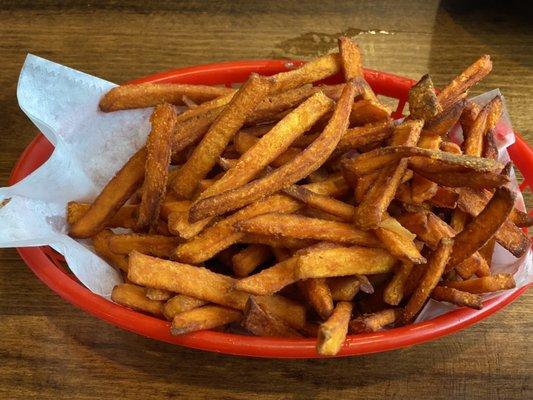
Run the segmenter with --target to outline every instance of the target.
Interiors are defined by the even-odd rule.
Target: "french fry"
[[[306,324],[306,307],[302,304],[300,302],[289,299],[279,295],[273,295],[269,296],[253,296],[256,303],[260,305],[265,311],[274,316],[281,319],[294,329],[299,330],[303,329]]]
[[[411,262],[419,264],[425,263],[426,259],[421,255],[413,241],[413,238],[388,228],[387,224],[383,224],[374,230],[377,237],[382,241],[385,248],[395,257],[405,262]],[[398,224],[399,224],[396,220],[389,218],[391,220]]]
[[[401,262],[397,267],[391,280],[387,285],[384,290],[383,297],[385,303],[396,306],[401,302],[404,297],[405,293],[405,287],[408,280],[413,269],[413,262]]]
[[[471,65],[455,78],[438,94],[437,98],[443,109],[448,108],[457,98],[460,95],[476,84],[487,75],[492,69],[492,63],[488,55],[484,55]]]
[[[351,40],[347,37],[342,36],[338,40],[339,48],[342,64],[345,80],[348,81],[354,78],[358,77],[362,77],[363,73],[361,55],[359,48],[356,43]]]
[[[511,213],[509,217],[509,220],[517,226],[521,228],[533,226],[533,217],[526,213],[515,208],[514,208]]]
[[[437,207],[455,209],[457,205],[458,197],[459,199],[459,194],[453,189],[438,186],[435,195],[428,200],[429,203]]]
[[[134,228],[136,221],[135,216],[139,207],[132,205],[123,205],[107,223],[107,227],[112,228],[120,227],[125,228]],[[91,206],[90,204],[72,201],[67,204],[67,221],[69,225],[72,225],[82,218],[82,217]]]
[[[255,75],[251,75],[247,82],[242,86],[209,129],[200,143],[195,149],[187,161],[178,171],[172,183],[173,190],[180,196],[184,198],[190,198],[196,188],[197,182],[205,177],[215,164],[229,142],[244,123],[246,118],[260,101],[265,97],[272,86],[271,80]]]
[[[259,272],[259,273],[238,280],[235,284],[235,289],[256,295],[270,295],[276,293],[284,287],[296,282],[298,278],[295,275],[295,269],[297,265],[298,256],[293,256]]]
[[[142,148],[129,159],[128,161],[106,185],[102,191],[91,205],[91,206],[79,220],[70,226],[69,234],[76,238],[87,238],[92,236],[106,227],[108,223],[129,198],[140,186],[144,178],[144,168],[146,161],[147,153],[145,148]]]
[[[411,186],[412,198],[415,203],[420,204],[434,196],[438,189],[438,185],[434,182],[425,178],[419,174],[415,174],[413,178]],[[431,150],[438,150],[442,141],[441,135],[427,131],[426,132],[422,132],[418,141],[418,147],[419,147]]]
[[[430,211],[410,213],[405,213],[396,217],[399,223],[413,233],[429,247],[435,249],[442,238],[449,238],[454,236],[456,232],[451,227]]]
[[[455,154],[462,154],[462,151],[459,145],[451,141],[449,141],[445,140],[441,142],[440,147],[441,150],[447,152]],[[486,157],[485,155],[482,157],[489,158],[493,158],[491,157]]]
[[[239,154],[243,155],[258,143],[260,139],[252,136],[248,134],[242,132],[238,132],[234,140],[235,147]],[[281,166],[290,161],[302,151],[298,148],[292,147],[288,147],[285,151],[278,155],[275,159],[270,162],[270,166],[275,167]],[[228,165],[229,168],[225,170],[227,171],[236,167],[239,162],[238,158],[232,165]],[[257,160],[256,158],[255,162],[263,162],[263,160]],[[289,113],[285,118],[290,115]]]
[[[426,270],[418,286],[412,295],[405,307],[402,318],[404,322],[409,322],[415,317],[422,308],[431,293],[439,281],[449,260],[454,245],[453,240],[445,238],[441,240],[439,245],[435,251],[431,256],[427,265]]]
[[[167,320],[172,320],[175,316],[179,314],[202,306],[208,303],[191,297],[179,294],[174,296],[164,303],[162,310],[163,314]]]
[[[166,190],[168,175],[168,167],[170,163],[172,134],[175,126],[175,111],[173,107],[168,104],[163,104],[156,107],[151,117],[152,128],[146,143],[147,154],[145,172],[145,177],[143,185],[141,202],[139,206],[136,230],[141,231],[147,230],[151,232],[155,229],[159,216],[161,204],[164,198]]]
[[[489,129],[486,134],[483,146],[482,157],[492,159],[498,159],[499,155],[499,151],[497,146],[494,129]],[[490,122],[487,122],[487,126],[488,124]]]
[[[270,259],[271,253],[270,249],[266,246],[258,244],[253,244],[239,252],[232,257],[232,266],[234,274],[238,277],[246,277],[258,267]]]
[[[365,175],[359,177],[355,176],[349,176],[349,171],[343,168],[343,174],[346,178],[347,182],[355,186],[354,196],[357,203],[361,203],[363,201],[364,197],[371,187],[373,186],[380,174],[380,172],[378,171]],[[355,213],[355,208],[352,218],[353,220]]]
[[[455,236],[453,253],[450,258],[450,265],[454,266],[458,264],[475,252],[489,241],[507,219],[514,206],[515,196],[509,189],[503,187],[498,189],[480,214],[473,220],[459,233]]]
[[[279,73],[273,76],[274,80],[274,84],[271,89],[271,93],[276,93],[288,90],[324,79],[339,72],[341,68],[341,63],[339,53],[332,53],[315,59],[294,70]]]
[[[322,355],[329,356],[335,355],[339,352],[348,332],[348,326],[352,313],[353,305],[349,302],[339,302],[336,306],[332,315],[327,321],[320,325],[317,337],[317,352]]]
[[[274,213],[270,214],[263,214],[243,221],[239,221],[235,226],[237,230],[244,232],[300,239],[308,239],[340,243],[355,244],[374,247],[380,247],[380,243],[372,233],[360,230],[346,223],[306,217],[292,214],[283,214]]]
[[[358,126],[390,119],[391,110],[387,107],[376,100],[363,99],[354,102],[349,116],[350,126]]]
[[[459,120],[462,114],[465,104],[465,100],[459,100],[450,107],[440,112],[432,118],[424,123],[424,130],[440,136],[442,137],[446,135],[450,130]]]
[[[92,242],[95,252],[107,262],[123,271],[127,272],[128,268],[128,256],[123,254],[118,254],[114,252],[110,249],[108,239],[114,235],[112,231],[108,229],[104,229],[92,237]]]
[[[290,249],[298,250],[313,245],[316,241],[311,240],[286,237],[282,238],[269,235],[251,233],[247,233],[239,239],[239,243],[250,244],[261,244],[266,245],[273,248],[278,247],[282,247]]]
[[[330,277],[360,274],[364,275],[384,273],[391,271],[396,259],[383,249],[354,246],[352,247],[337,247],[329,249],[318,249],[311,251],[307,254],[301,256],[298,261],[298,265],[296,269],[296,274],[300,279]]]
[[[444,286],[469,293],[478,294],[510,289],[514,288],[516,285],[513,276],[509,274],[498,274],[494,275],[463,281],[447,281],[443,282]]]
[[[438,286],[433,289],[431,296],[434,300],[446,302],[454,304],[460,306],[464,306],[476,309],[482,309],[482,304],[481,297],[477,295],[470,293],[465,292],[455,289],[448,287],[442,286]]]
[[[427,268],[427,264],[414,264],[403,288],[403,298],[407,298],[413,294],[415,290],[418,286]]]
[[[349,324],[349,333],[354,334],[368,332],[374,332],[394,323],[401,318],[401,311],[398,309],[386,309],[372,314],[367,314],[356,318],[351,320]]]
[[[251,296],[247,304],[241,324],[245,328],[252,333],[258,336],[289,337],[301,337],[301,334],[281,319],[270,313],[257,301],[255,297]]]
[[[341,277],[337,277],[327,278],[327,283],[329,287],[333,301],[352,301],[357,293],[360,291],[361,281],[355,276],[343,276]]]
[[[321,318],[325,320],[330,316],[334,308],[332,295],[329,287],[324,278],[312,278],[298,281],[298,286],[302,293],[309,303]]]
[[[443,186],[452,187],[468,187],[478,189],[491,189],[500,187],[506,184],[510,181],[508,177],[504,175],[488,172],[478,172],[474,171],[464,172],[457,172],[451,171],[439,173],[425,171],[412,166],[413,170],[430,181]]]
[[[214,220],[201,220],[191,224],[188,220],[189,214],[188,209],[183,211],[174,212],[168,216],[168,228],[171,233],[181,238],[186,240],[190,239],[194,237],[206,227],[211,224]]]
[[[109,248],[114,252],[118,254],[128,255],[130,252],[135,250],[142,253],[162,257],[169,257],[180,242],[181,242],[179,238],[167,236],[148,234],[115,234],[108,237]]]
[[[341,153],[353,149],[387,140],[392,134],[394,126],[394,122],[391,120],[384,120],[377,122],[369,123],[362,126],[348,129],[344,136],[340,140],[334,153]]]
[[[361,155],[355,159],[343,159],[343,166],[358,176],[368,174],[406,157],[410,157],[409,164],[430,172],[459,171],[500,172],[504,165],[494,160],[464,155],[457,155],[437,150],[430,150],[407,146],[389,146],[370,151]]]
[[[392,146],[415,146],[419,142],[420,136],[422,131],[423,121],[419,120],[406,120],[400,124],[395,127],[389,143],[391,147]]]
[[[482,108],[476,103],[470,100],[466,100],[465,105],[460,117],[460,123],[462,127],[463,131],[469,131],[471,128],[478,115]]]
[[[439,113],[442,109],[437,100],[433,83],[429,74],[425,74],[409,91],[408,98],[410,116],[416,119],[427,121]]]
[[[186,200],[184,201],[166,201],[161,205],[160,214],[161,218],[166,219],[164,220],[168,219],[169,215],[176,212],[182,212],[187,210],[190,206],[191,202]]]
[[[195,308],[176,315],[174,316],[170,330],[172,335],[178,335],[201,330],[211,329],[231,323],[240,321],[242,318],[242,313],[234,309],[213,305],[206,305],[201,307]]]
[[[101,110],[107,112],[130,109],[151,107],[166,103],[175,104],[179,105],[183,104],[183,95],[196,102],[202,102],[216,98],[228,94],[234,90],[228,88],[202,85],[176,84],[164,83],[143,83],[141,84],[129,84],[116,87],[110,90],[101,100],[99,104]]]
[[[173,293],[169,291],[161,289],[147,288],[146,293],[146,297],[152,300],[166,301],[172,297],[173,297]]]
[[[486,134],[489,129],[493,128],[500,117],[502,110],[502,101],[500,96],[496,96],[479,112],[470,129],[465,132],[464,153],[468,155],[478,156],[479,157],[483,154],[484,140]]]
[[[348,121],[348,109],[355,95],[355,88],[354,84],[346,83],[341,97],[327,126],[319,137],[307,148],[289,163],[286,164],[264,177],[247,184],[237,189],[230,190],[214,196],[206,198],[198,202],[191,208],[190,217],[191,223],[206,217],[218,215],[240,208],[291,184],[296,182],[321,166],[332,153],[341,136],[345,133]]]
[[[490,270],[487,263],[483,257],[477,252],[476,252],[457,265],[453,268],[462,279],[468,279],[472,277],[478,270],[483,276],[490,275]],[[450,267],[446,267],[447,272],[453,269]]]
[[[162,316],[162,307],[163,303],[161,301],[151,300],[146,297],[146,288],[132,284],[126,283],[114,286],[111,296],[111,298],[114,302],[137,311],[140,311],[158,316]]]

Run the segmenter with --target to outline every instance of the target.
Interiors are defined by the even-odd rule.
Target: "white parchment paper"
[[[136,150],[142,146],[149,131],[149,119],[152,109],[133,110],[105,113],[99,111],[98,103],[102,95],[115,85],[109,82],[32,55],[28,55],[20,75],[17,94],[20,107],[38,128],[55,146],[52,156],[38,169],[22,181],[10,187],[0,188],[0,200],[11,199],[0,210],[0,247],[17,247],[49,245],[64,256],[71,270],[88,289],[108,299],[114,286],[122,281],[120,274],[94,253],[85,241],[75,241],[67,235],[66,204],[70,200],[87,201],[94,199],[104,185]],[[514,273],[519,287],[532,280],[532,251],[518,261],[500,246],[496,251],[493,271]],[[498,126],[500,154],[502,160],[509,159],[505,147],[515,142],[511,124],[506,111]],[[418,319],[428,319],[447,311],[452,307],[434,302],[429,302]],[[496,95],[496,90],[473,99],[481,104],[485,104]],[[518,204],[523,208],[521,195]]]

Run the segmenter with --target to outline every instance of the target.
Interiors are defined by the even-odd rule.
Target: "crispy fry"
[[[497,145],[494,130],[491,129],[486,132],[482,153],[482,157],[492,159],[498,159],[499,155],[499,151]]]
[[[533,226],[533,217],[526,213],[515,208],[514,208],[509,217],[509,220],[517,226],[522,228],[526,227],[530,227]]]
[[[404,298],[407,298],[412,295],[412,294],[418,286],[427,268],[427,264],[414,264],[408,277],[405,283],[403,290],[403,294]]]
[[[238,280],[235,285],[235,289],[257,295],[268,295],[276,293],[284,287],[294,282],[298,279],[295,275],[295,269],[297,265],[298,256],[293,256],[259,272],[251,276]]]
[[[327,278],[327,283],[330,289],[332,299],[335,301],[352,301],[355,296],[360,290],[361,285],[361,281],[355,276],[343,276],[341,277],[335,277]]]
[[[288,90],[324,79],[339,72],[341,68],[341,63],[339,53],[332,53],[315,59],[294,70],[279,73],[273,76],[274,80],[274,84],[270,91],[274,93]]]
[[[163,303],[161,301],[151,300],[146,297],[146,288],[132,284],[126,283],[114,286],[111,296],[111,298],[114,302],[137,311],[140,311],[158,316],[162,315],[162,307]]]
[[[95,252],[107,262],[123,271],[127,272],[128,268],[128,259],[127,255],[122,254],[118,254],[110,250],[108,239],[114,235],[112,231],[108,229],[104,229],[92,237],[92,242]]]
[[[424,130],[441,136],[445,136],[450,130],[459,120],[465,106],[465,100],[459,100],[452,106],[440,112],[432,118],[424,123]]]
[[[170,331],[174,335],[178,335],[201,330],[211,329],[231,323],[240,321],[242,318],[242,313],[234,309],[213,305],[206,305],[201,307],[195,308],[176,315],[173,319]]]
[[[160,214],[163,219],[168,219],[169,215],[175,212],[181,212],[185,211],[189,208],[191,203],[189,202],[191,201],[165,201],[161,206]]]
[[[201,220],[191,224],[188,220],[189,213],[187,209],[186,211],[181,211],[175,212],[169,215],[168,220],[168,228],[171,233],[183,239],[187,240],[192,238],[202,231],[206,227],[214,221],[210,219],[208,220]]]
[[[498,274],[494,275],[463,281],[447,281],[443,283],[444,286],[466,292],[476,294],[495,292],[500,290],[513,289],[516,285],[513,276],[509,274]]]
[[[400,224],[413,233],[428,246],[433,249],[435,249],[442,238],[449,238],[455,236],[455,231],[447,224],[434,214],[428,211],[421,212],[409,213],[405,213],[396,217]]]
[[[265,311],[274,316],[281,319],[294,329],[299,330],[303,329],[306,324],[306,307],[299,302],[277,295],[273,295],[269,296],[253,296],[256,303],[260,305]]]
[[[454,269],[459,275],[463,279],[469,279],[472,275],[478,271],[486,275],[487,269],[490,276],[490,271],[488,265],[482,256],[477,252],[466,258],[466,259],[460,263],[456,265]],[[447,272],[453,269],[448,267],[446,267]]]
[[[369,190],[375,183],[377,179],[380,175],[380,170],[372,173],[358,177],[356,176],[347,178],[347,181],[352,184],[355,188],[354,196],[357,203],[361,203]],[[343,175],[346,176],[349,174],[347,170],[343,168]],[[356,216],[353,214],[352,219]],[[355,208],[353,212],[355,213]]]
[[[347,126],[348,108],[352,101],[355,94],[355,86],[347,82],[343,93],[327,126],[319,137],[306,149],[290,162],[277,169],[268,175],[239,188],[227,191],[221,194],[204,199],[196,203],[191,209],[190,220],[196,221],[209,216],[219,215],[226,212],[240,208],[291,184],[296,182],[320,167],[332,153],[341,136],[345,133]]]
[[[136,230],[140,231],[147,230],[151,232],[155,229],[159,216],[161,204],[164,198],[166,190],[168,175],[168,167],[170,163],[172,134],[175,126],[175,112],[173,107],[168,104],[163,104],[156,107],[151,117],[152,129],[148,137],[146,144],[147,154],[145,172],[145,177],[143,185],[141,202],[139,206]]]
[[[331,291],[324,278],[312,278],[298,281],[298,287],[313,308],[322,319],[327,319],[333,311],[334,306]]]
[[[463,131],[469,131],[471,128],[478,115],[482,108],[476,103],[470,100],[465,100],[465,106],[460,117],[460,121]]]
[[[396,306],[401,302],[404,297],[405,291],[405,287],[408,280],[413,269],[413,262],[403,262],[398,265],[392,278],[385,288],[383,295],[384,301],[388,304]]]
[[[391,110],[387,107],[376,100],[363,99],[355,102],[352,107],[349,120],[350,122],[350,126],[358,126],[390,119]]]
[[[289,337],[301,337],[302,335],[281,319],[270,313],[257,301],[255,297],[251,296],[248,302],[244,313],[244,317],[241,323],[242,326],[252,333],[258,336]]]
[[[242,221],[238,222],[235,226],[237,230],[250,233],[254,233],[284,237],[302,239],[308,239],[351,244],[356,244],[374,247],[380,247],[380,244],[376,237],[371,233],[360,230],[347,223],[312,218],[291,214],[281,214],[274,213],[261,215]]]
[[[296,273],[299,279],[341,276],[359,274],[368,275],[389,272],[392,268],[396,260],[386,251],[382,249],[355,246],[353,247],[337,247],[329,249],[319,249],[311,251],[307,254],[303,255],[299,258]]]
[[[70,227],[69,234],[76,238],[86,238],[92,236],[102,230],[129,198],[137,189],[141,185],[144,178],[144,170],[147,154],[146,149],[142,148],[130,158],[127,162],[107,184],[83,216],[75,223]]]
[[[420,119],[427,121],[442,111],[442,107],[439,105],[431,77],[427,73],[409,90],[408,101],[410,115],[416,119]]]
[[[161,257],[169,257],[180,242],[178,238],[167,236],[147,234],[115,234],[108,237],[109,248],[114,252],[118,254],[128,255],[131,251],[135,250],[145,254]]]
[[[421,204],[428,200],[432,198],[436,195],[438,189],[438,185],[434,182],[425,178],[419,174],[414,174],[411,183],[411,199],[413,203],[417,204]]]
[[[164,103],[179,104],[183,104],[183,96],[186,96],[196,102],[202,102],[216,98],[227,94],[233,91],[232,89],[220,87],[201,85],[158,83],[143,83],[139,84],[128,84],[115,87],[108,92],[101,100],[99,104],[101,111],[108,112],[120,110],[151,107]]]
[[[191,297],[179,294],[169,299],[164,305],[162,311],[166,319],[171,320],[177,315],[184,312],[200,307],[208,303]]]
[[[431,181],[443,186],[452,187],[468,187],[480,189],[486,188],[488,189],[497,188],[506,184],[511,180],[508,177],[504,175],[487,172],[478,172],[474,171],[462,172],[455,172],[451,171],[439,173],[430,172],[419,169],[413,166],[411,166],[416,172]]]
[[[238,132],[234,140],[236,150],[242,155],[243,155],[258,143],[260,139],[252,136],[242,132]],[[284,151],[280,153],[276,158],[269,163],[271,167],[278,167],[283,165],[291,160],[301,152],[301,150],[297,148],[293,147],[289,147]],[[228,165],[229,168],[225,170],[227,171],[230,169],[235,168],[239,162],[238,158],[232,165]],[[263,159],[259,160],[256,158],[252,161],[256,163],[260,162],[264,163]],[[272,150],[277,152],[277,149]],[[290,115],[289,113],[285,118]],[[207,194],[203,196],[201,197],[207,196]],[[261,170],[257,173],[261,172],[262,168]]]
[[[136,221],[135,217],[138,207],[133,205],[123,205],[108,222],[106,227],[113,228],[119,227],[126,228],[134,228]],[[89,204],[72,201],[67,204],[67,222],[71,225],[77,222],[87,211],[92,206]]]
[[[460,95],[476,84],[487,75],[492,69],[492,63],[489,55],[484,55],[471,65],[455,78],[439,93],[437,97],[439,102],[444,109],[448,108],[455,100]]]
[[[448,302],[460,306],[464,306],[476,309],[482,309],[482,304],[481,297],[477,295],[457,290],[452,288],[441,286],[436,286],[432,292],[431,296],[434,300]]]
[[[405,323],[411,321],[422,308],[432,291],[438,283],[444,271],[444,269],[450,257],[454,245],[452,239],[444,238],[431,256],[427,265],[426,270],[418,286],[406,305],[402,318]]]
[[[441,150],[447,152],[455,154],[462,154],[462,151],[459,145],[453,142],[444,140],[446,141],[441,141],[440,148]],[[487,157],[483,156],[486,158],[490,158],[492,157]]]
[[[362,77],[363,73],[361,55],[358,45],[347,37],[342,36],[338,38],[338,43],[344,75],[346,81],[350,80],[357,77]]]
[[[335,152],[341,153],[351,149],[355,149],[367,145],[381,142],[389,138],[392,134],[394,126],[394,122],[391,120],[385,120],[383,121],[369,123],[362,126],[349,129],[341,139],[338,144]]]
[[[312,240],[284,237],[284,238],[268,235],[249,233],[247,233],[240,238],[239,243],[252,244],[261,244],[266,245],[272,247],[281,247],[298,250],[312,245],[316,242]]]
[[[516,196],[507,188],[503,187],[497,189],[491,200],[487,204],[481,213],[473,220],[459,233],[455,237],[454,242],[455,242],[453,251],[449,264],[453,266],[460,263],[484,245],[497,232],[500,227],[506,220],[513,208]]]
[[[464,132],[465,136],[465,140],[463,144],[465,154],[480,157],[483,152],[485,133],[490,129],[489,124],[495,124],[494,120],[495,118],[499,119],[502,108],[501,98],[497,96],[486,105],[478,114],[470,128]],[[489,120],[489,114],[490,116],[490,123]]]
[[[247,82],[242,86],[209,129],[205,136],[184,165],[178,171],[172,183],[173,190],[179,195],[185,198],[191,197],[199,180],[205,177],[215,164],[218,158],[234,135],[243,125],[247,116],[251,113],[254,108],[267,94],[272,85],[271,80],[255,75],[251,75]]]
[[[382,241],[385,248],[395,257],[405,262],[411,262],[419,264],[427,262],[426,260],[420,253],[414,243],[412,238],[401,234],[384,226],[380,226],[374,230],[374,231],[378,238]],[[397,223],[397,221],[391,218],[393,220]]]
[[[459,195],[454,189],[447,188],[438,186],[435,195],[427,201],[431,204],[438,207],[445,208],[455,209],[456,208]]]
[[[386,309],[372,314],[369,314],[358,317],[350,321],[349,326],[349,332],[352,334],[367,332],[374,332],[379,330],[388,325],[395,323],[401,316],[401,309]]]
[[[172,297],[173,297],[173,293],[169,291],[161,289],[147,288],[146,293],[146,297],[152,300],[166,301]]]
[[[246,277],[259,266],[269,260],[271,253],[269,247],[258,244],[253,244],[239,252],[232,257],[232,265],[233,271],[237,277]]]
[[[353,307],[350,302],[339,302],[336,306],[331,316],[327,321],[320,325],[317,342],[317,352],[322,355],[331,356],[338,353],[346,337]]]

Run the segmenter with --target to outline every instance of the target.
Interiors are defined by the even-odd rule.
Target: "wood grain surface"
[[[221,1],[214,2],[190,1],[4,1],[0,2],[0,181],[4,186],[14,162],[38,131],[17,107],[16,94],[17,78],[27,52],[33,53],[117,83],[162,70],[224,60],[291,57],[306,59],[324,52],[335,45],[335,39],[342,31],[355,38],[364,50],[366,66],[416,78],[429,71],[438,86],[483,53],[492,54],[495,71],[473,93],[498,86],[503,91],[515,127],[532,143],[533,67],[533,40],[530,8],[518,2],[400,1]],[[34,277],[13,249],[0,249],[0,399],[138,399],[356,399],[533,399],[533,352],[529,337],[533,334],[533,296],[530,291],[501,312],[464,331],[430,343],[388,353],[334,360],[283,361],[239,358],[186,349],[153,341],[121,330],[96,319],[66,303]]]

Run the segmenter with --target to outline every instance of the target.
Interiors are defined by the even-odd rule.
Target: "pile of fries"
[[[348,38],[341,37],[338,52],[317,58],[294,70],[267,77],[254,74],[238,89],[180,84],[153,84],[125,85],[112,89],[99,103],[104,112],[155,106],[151,119],[152,127],[145,146],[134,154],[105,187],[92,204],[68,203],[68,220],[72,238],[92,238],[96,253],[123,272],[125,283],[116,286],[111,297],[118,304],[172,321],[171,332],[176,335],[204,329],[224,329],[237,323],[253,335],[285,337],[317,337],[317,351],[324,356],[338,353],[348,333],[370,332],[412,322],[429,299],[481,309],[481,294],[515,287],[511,274],[492,275],[489,267],[496,242],[519,258],[531,245],[521,228],[533,224],[528,215],[514,208],[515,194],[508,187],[511,166],[499,163],[494,130],[502,111],[502,100],[498,96],[482,108],[466,99],[467,91],[489,73],[492,67],[489,56],[482,56],[437,94],[427,74],[409,92],[409,115],[401,121],[393,121],[389,108],[382,104],[364,78],[359,47]],[[337,85],[312,85],[340,72],[345,82]],[[460,123],[465,141],[455,144],[447,134]],[[186,105],[187,110],[178,115],[173,105]],[[113,228],[128,228],[132,233],[114,233]]]

